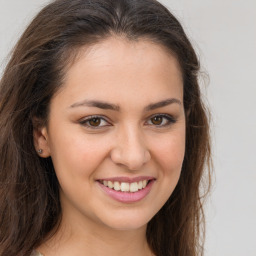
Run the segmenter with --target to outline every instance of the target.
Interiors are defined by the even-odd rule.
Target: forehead
[[[123,96],[134,93],[134,101],[137,96],[147,98],[157,93],[159,98],[164,98],[167,91],[182,99],[183,91],[183,85],[182,76],[179,64],[176,58],[162,46],[154,43],[148,40],[142,40],[132,41],[122,38],[111,37],[103,41],[88,47],[82,47],[79,52],[75,61],[67,70],[65,77],[63,90],[69,95],[69,98],[85,97],[91,97],[95,96],[103,99],[113,96],[113,101],[117,101],[117,97]]]
[[[156,65],[165,63],[165,68],[162,67],[163,71],[166,69],[170,72],[170,68],[175,68],[177,72],[181,74],[181,69],[179,64],[174,54],[168,49],[164,46],[149,39],[143,38],[145,39],[131,40],[117,36],[115,37],[110,37],[104,40],[90,46],[81,47],[79,51],[75,62],[73,63],[80,65],[79,61],[80,62],[86,58],[90,64],[103,65],[115,65],[120,66],[120,63],[123,63],[127,68],[131,63],[131,65],[138,64],[145,64],[142,66],[149,67],[152,63],[156,68]],[[169,66],[167,63],[165,62],[169,62]]]

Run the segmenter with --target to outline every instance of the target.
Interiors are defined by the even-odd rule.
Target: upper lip
[[[116,181],[121,182],[125,182],[130,183],[137,182],[145,180],[155,180],[155,178],[151,176],[142,176],[134,177],[130,177],[120,176],[122,177],[118,177],[102,178],[97,180],[100,181],[110,181],[114,182]]]

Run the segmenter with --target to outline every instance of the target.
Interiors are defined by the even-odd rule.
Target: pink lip
[[[107,195],[116,200],[123,203],[130,203],[137,202],[141,200],[146,197],[149,193],[150,192],[155,180],[151,179],[150,181],[145,188],[140,190],[136,192],[127,192],[115,191],[115,190],[105,186],[98,181],[99,186],[100,186]],[[117,179],[113,178],[113,180],[117,181]],[[119,178],[118,181],[120,181]],[[106,179],[109,180],[111,179]]]

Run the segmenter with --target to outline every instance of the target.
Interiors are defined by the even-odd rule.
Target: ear
[[[43,126],[36,125],[38,124],[38,120],[33,120],[33,127],[34,125],[33,132],[33,136],[35,149],[40,157],[46,158],[50,156],[49,138],[47,128],[45,125]],[[41,151],[41,152],[39,151],[40,149]]]

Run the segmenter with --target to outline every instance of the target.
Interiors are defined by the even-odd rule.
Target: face
[[[79,57],[67,72],[63,87],[53,98],[51,102],[48,125],[35,132],[35,147],[43,149],[42,157],[51,156],[60,186],[60,196],[64,219],[69,220],[79,219],[84,223],[113,229],[124,230],[137,229],[141,227],[145,227],[148,222],[160,209],[171,195],[179,179],[185,150],[185,119],[183,103],[183,85],[181,73],[177,60],[162,47],[147,41],[140,40],[133,42],[117,38],[109,38],[102,42],[81,50]]]

